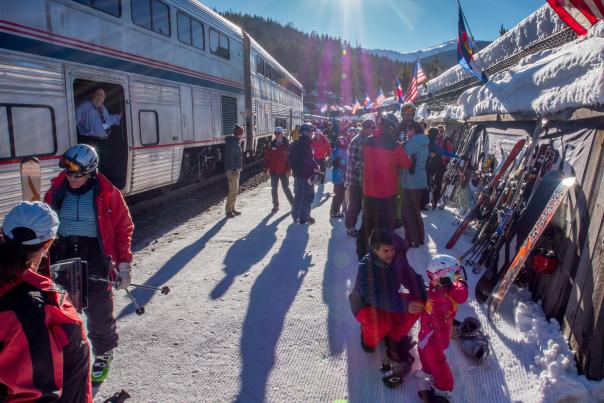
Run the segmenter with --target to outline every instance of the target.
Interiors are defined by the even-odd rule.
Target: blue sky
[[[306,32],[315,31],[349,40],[353,45],[358,43],[367,48],[381,48],[407,52],[429,47],[457,37],[457,8],[455,0],[265,0],[200,0],[207,6],[221,10],[232,10],[271,18],[283,24],[292,23],[299,29]],[[479,40],[492,40],[498,37],[498,33],[501,23],[508,29],[544,4],[546,0],[462,0],[461,3],[475,38]]]

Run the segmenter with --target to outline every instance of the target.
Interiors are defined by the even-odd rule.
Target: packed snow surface
[[[348,295],[357,271],[354,240],[346,235],[343,221],[329,219],[330,200],[320,186],[312,213],[318,222],[310,227],[292,224],[284,197],[280,212],[271,215],[270,187],[265,185],[241,194],[238,203],[242,216],[226,221],[222,204],[166,232],[136,253],[133,281],[156,286],[168,284],[173,290],[166,296],[136,288],[134,295],[147,309],[143,316],[135,316],[133,307],[121,291],[116,299],[120,344],[116,350],[110,376],[95,394],[98,403],[122,388],[129,390],[133,402],[418,402],[416,391],[422,383],[410,373],[398,389],[388,389],[382,382],[379,370],[384,352],[382,348],[369,355],[360,348],[359,326],[349,309]],[[588,382],[575,373],[572,356],[556,323],[546,321],[540,308],[523,292],[512,291],[502,306],[502,316],[491,323],[486,318],[484,308],[475,302],[472,292],[478,277],[468,270],[472,299],[459,307],[458,320],[471,315],[479,318],[491,340],[492,353],[483,365],[478,365],[465,356],[454,340],[446,352],[456,381],[453,402],[565,402],[602,401],[602,385]],[[469,247],[469,236],[462,237],[453,251],[445,250],[444,245],[458,221],[453,211],[437,210],[424,213],[427,245],[408,251],[409,263],[422,275],[432,253],[448,253],[459,256]],[[421,367],[416,359],[414,371]],[[412,333],[417,337],[417,324]],[[329,183],[324,190],[332,191]]]

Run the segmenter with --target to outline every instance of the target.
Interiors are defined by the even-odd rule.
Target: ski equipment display
[[[447,250],[453,248],[472,220],[476,217],[487,197],[487,196],[497,184],[507,170],[514,161],[526,143],[526,139],[520,139],[515,145],[501,168],[486,187],[481,192],[477,202],[470,212],[465,217],[446,245]]]
[[[35,157],[26,157],[21,162],[20,169],[21,185],[23,201],[40,201],[41,199],[40,191],[41,187],[41,169],[39,160]]]
[[[552,219],[559,206],[564,199],[569,190],[573,187],[576,181],[576,177],[570,177],[563,180],[558,186],[549,200],[533,228],[524,242],[502,278],[496,286],[491,297],[488,310],[492,313],[496,312],[499,308],[517,275],[524,265],[534,247],[545,229]]]

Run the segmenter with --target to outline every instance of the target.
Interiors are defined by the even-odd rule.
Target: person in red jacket
[[[318,130],[315,133],[311,143],[313,151],[313,155],[316,162],[317,162],[322,173],[320,183],[325,184],[326,161],[332,153],[332,150],[329,139]]]
[[[374,228],[380,228],[391,230],[395,228],[395,219],[396,197],[399,185],[399,169],[411,167],[412,161],[405,152],[398,140],[400,128],[400,122],[394,114],[390,113],[381,116],[377,133],[369,137],[363,146],[363,196],[362,223],[357,240],[357,255],[359,260],[368,253],[368,239],[371,232]]]
[[[59,260],[78,257],[87,262],[89,278],[88,284],[88,307],[85,311],[87,318],[88,335],[95,355],[91,376],[92,383],[100,383],[106,379],[113,356],[112,350],[118,345],[118,337],[115,319],[113,315],[113,297],[111,288],[106,281],[99,281],[99,279],[109,279],[115,282],[117,288],[124,289],[129,286],[132,259],[131,240],[134,227],[128,208],[120,192],[101,174],[97,172],[98,158],[95,150],[87,145],[79,144],[67,150],[60,160],[60,166],[64,171],[51,181],[51,187],[47,192],[44,199],[58,213],[61,223],[58,229],[59,239],[52,252],[52,259]]]
[[[21,202],[6,215],[0,237],[0,402],[57,402],[92,403],[92,391],[89,373],[90,348],[87,341],[82,322],[68,296],[47,277],[36,273],[39,267],[47,264],[45,257],[54,240],[59,224],[57,214],[47,205],[40,202]]]
[[[289,187],[289,180],[290,170],[288,162],[289,146],[288,140],[284,137],[284,133],[282,127],[276,127],[274,131],[275,138],[272,141],[270,147],[264,152],[264,168],[266,172],[270,174],[271,180],[271,190],[273,206],[272,212],[276,212],[279,210],[278,191],[278,185],[281,181],[282,188],[290,204],[293,205],[293,196]]]
[[[416,377],[422,377],[433,380],[433,387],[425,392],[432,396],[449,397],[454,387],[454,380],[444,352],[448,347],[451,339],[453,322],[457,311],[458,304],[464,303],[468,297],[468,287],[466,283],[461,277],[461,267],[456,259],[447,255],[437,255],[428,263],[427,272],[429,281],[428,298],[425,308],[420,317],[420,327],[418,347],[419,358],[422,364],[422,369],[416,373]]]

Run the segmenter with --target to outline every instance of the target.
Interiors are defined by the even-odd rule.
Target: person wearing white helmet
[[[117,288],[126,288],[130,283],[131,264],[132,260],[131,241],[134,226],[127,206],[119,190],[113,186],[107,178],[97,171],[99,160],[94,148],[84,144],[78,144],[68,149],[63,155],[59,164],[63,171],[51,181],[51,187],[47,192],[44,199],[58,214],[61,221],[58,231],[59,238],[52,254],[53,260],[62,260],[72,258],[80,258],[88,262],[88,275],[116,281]],[[113,356],[112,352],[118,343],[118,337],[115,319],[113,315],[113,296],[111,288],[104,282],[90,280],[88,284],[88,306],[84,311],[87,317],[88,336],[91,342],[95,358],[91,373],[92,383],[101,383],[107,376]]]
[[[82,322],[65,292],[56,286],[48,277],[38,273],[38,269],[48,264],[46,256],[56,236],[59,225],[57,214],[47,205],[40,202],[21,202],[6,215],[0,236],[0,325],[0,402],[29,401],[92,402],[92,392],[89,374],[90,349],[84,331]]]
[[[457,259],[448,255],[437,255],[432,258],[427,267],[427,274],[429,282],[428,297],[425,308],[420,317],[420,327],[418,347],[419,357],[422,364],[422,369],[420,375],[433,379],[433,386],[426,392],[433,396],[449,397],[454,389],[454,380],[446,358],[445,351],[448,347],[451,339],[453,322],[457,311],[457,305],[465,302],[468,297],[468,285],[461,275],[462,268]]]

